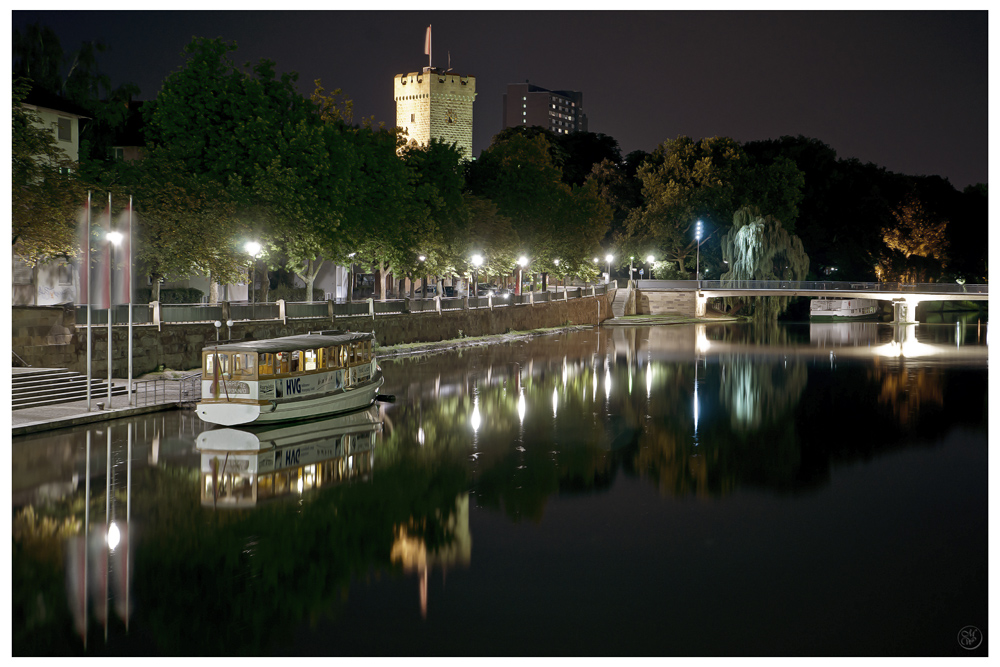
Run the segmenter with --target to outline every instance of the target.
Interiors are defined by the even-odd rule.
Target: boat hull
[[[811,322],[846,322],[877,321],[880,317],[880,307],[878,301],[873,299],[839,299],[821,298],[811,300],[809,318]]]
[[[339,389],[316,396],[307,396],[287,398],[276,398],[266,402],[203,402],[198,404],[196,412],[203,421],[226,426],[270,423],[308,419],[343,414],[369,407],[375,402],[378,392],[385,379],[380,371],[370,380],[355,386],[344,389]]]

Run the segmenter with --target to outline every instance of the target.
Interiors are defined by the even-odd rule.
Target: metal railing
[[[133,324],[224,322],[228,319],[236,321],[256,321],[290,319],[308,319],[416,313],[457,310],[490,308],[491,304],[487,296],[460,297],[396,298],[383,301],[374,298],[349,302],[277,302],[251,303],[244,301],[213,304],[133,304]],[[492,296],[492,308],[557,301],[603,295],[609,291],[609,284],[552,288],[545,291],[526,292],[520,295],[510,293]],[[107,326],[108,309],[98,310],[91,308],[91,324],[95,326]],[[115,326],[128,323],[128,304],[115,307],[113,315]],[[86,306],[77,306],[77,326],[86,325]]]
[[[195,402],[201,398],[201,372],[177,378],[157,378],[142,380],[134,380],[132,386],[135,404],[138,407],[168,403],[186,403]]]
[[[772,280],[681,280],[677,281],[655,280],[640,280],[635,282],[638,289],[665,289],[690,290],[697,289],[699,285],[702,290],[783,290],[849,292],[891,292],[929,294],[988,294],[988,285],[976,285],[949,283],[917,283],[913,284],[846,281],[794,281]]]

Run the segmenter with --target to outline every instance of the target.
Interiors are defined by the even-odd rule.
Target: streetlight
[[[261,245],[255,241],[250,241],[245,244],[246,251],[250,254],[251,258],[250,266],[251,266],[249,285],[252,309],[252,319],[255,319],[254,290],[255,292],[255,262],[261,250]]]
[[[113,368],[112,359],[112,329],[114,306],[114,288],[113,281],[115,257],[115,250],[122,240],[123,236],[120,232],[112,231],[106,235],[107,240],[112,244],[111,249],[111,260],[108,272],[108,290],[109,294],[108,311],[108,339],[107,343],[108,351],[108,383],[107,404],[109,410],[112,404],[112,372]]]
[[[696,229],[696,239],[697,243],[696,252],[696,279],[698,282],[698,290],[700,291],[700,251],[700,247],[702,231],[702,221],[698,219]]]
[[[633,278],[633,268],[634,256],[630,256],[630,261],[629,280],[631,281]]]
[[[651,254],[646,257],[646,262],[648,263],[650,271],[649,270],[650,278],[651,280],[653,277],[652,270],[653,264],[655,260],[654,256]]]
[[[522,294],[522,276],[524,267],[528,264],[528,260],[525,256],[521,256],[517,261],[518,267],[518,280],[515,293],[519,296]]]
[[[553,260],[553,261],[557,271],[558,273],[558,268],[560,263],[560,259],[557,258]],[[556,294],[558,294],[558,284],[559,276],[557,272],[556,278],[557,282],[556,288]],[[564,285],[564,294],[565,292],[565,283]]]
[[[476,254],[472,256],[472,263],[475,268],[473,272],[473,280],[475,295],[478,299],[478,269],[482,266],[483,262],[483,258],[480,254]]]
[[[425,272],[423,276],[422,289],[422,298],[425,299],[427,298],[428,287],[427,282],[429,280]],[[426,259],[426,255],[418,255],[418,260],[422,265]]]
[[[610,284],[610,274],[611,262],[613,259],[613,255],[609,253],[606,256],[607,265],[608,269],[607,273],[606,284]]]

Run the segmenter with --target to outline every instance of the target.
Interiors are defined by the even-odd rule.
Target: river
[[[275,471],[253,491],[251,471],[264,463],[243,453],[203,456],[195,443],[232,440],[185,409],[17,438],[13,442],[13,655],[265,655],[358,656],[408,655],[725,656],[987,655],[988,552],[987,325],[967,322],[899,327],[883,324],[706,324],[651,327],[606,327],[382,360],[386,392],[397,399],[353,420],[320,420],[273,435]]]

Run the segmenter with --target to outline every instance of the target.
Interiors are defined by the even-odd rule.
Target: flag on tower
[[[431,26],[429,25],[426,30],[425,43],[425,47],[424,54],[430,56],[431,54]]]

